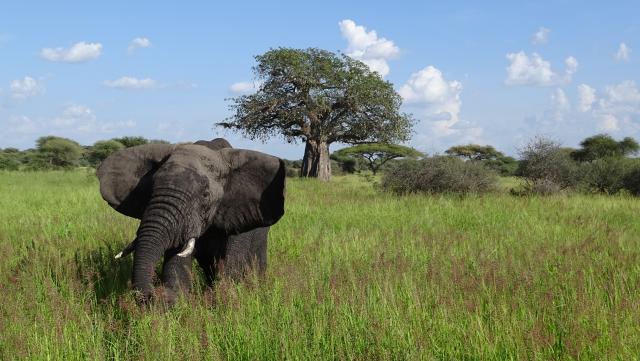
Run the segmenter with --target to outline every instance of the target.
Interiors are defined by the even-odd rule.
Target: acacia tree
[[[341,149],[333,153],[337,158],[354,157],[361,159],[365,162],[374,175],[384,164],[390,160],[398,158],[414,158],[422,156],[424,155],[422,153],[413,148],[395,144],[375,143],[370,143],[366,144],[361,144],[346,148]]]
[[[382,79],[378,73],[372,71],[363,63],[348,56],[314,48],[304,49],[277,48],[255,57],[257,64],[253,69],[259,88],[256,93],[233,98],[230,107],[234,114],[217,125],[240,131],[252,139],[266,139],[270,136],[281,134],[287,142],[305,141],[305,147],[301,175],[305,177],[317,177],[323,180],[330,180],[329,144],[336,142],[355,144],[365,142],[391,142],[408,140],[413,122],[411,115],[400,112],[401,98],[394,90],[392,84]]]
[[[469,144],[467,145],[463,145],[455,146],[451,147],[445,151],[446,154],[468,159],[469,160],[489,160],[496,159],[505,155],[498,151],[492,146],[488,145],[485,146],[476,144]]]
[[[98,167],[104,159],[106,159],[108,156],[117,151],[126,148],[123,144],[115,140],[108,140],[104,141],[99,141],[95,142],[93,146],[89,149],[88,154],[88,163],[94,167]]]
[[[596,159],[611,157],[614,158],[618,158],[637,153],[640,149],[640,145],[631,137],[627,137],[618,142],[610,136],[606,134],[598,134],[585,139],[580,143],[581,149],[576,150],[571,153],[572,158],[578,161],[592,161]]]
[[[44,136],[37,139],[37,152],[33,160],[32,165],[39,168],[70,168],[78,166],[83,153],[83,148],[75,141],[65,138],[53,136]]]

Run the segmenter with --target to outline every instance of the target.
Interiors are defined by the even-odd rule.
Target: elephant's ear
[[[100,184],[100,191],[103,198],[112,207],[124,215],[140,219],[151,196],[151,188],[152,176],[170,155],[174,149],[176,145],[160,144],[148,144],[128,148],[115,152],[104,160],[97,170],[97,174]]]
[[[284,213],[285,183],[285,166],[283,161],[279,158],[255,151],[236,149],[221,149],[220,153],[223,159],[230,167],[229,175],[224,184],[222,197],[217,206],[213,222],[216,228],[223,229],[230,233],[238,233],[247,231],[251,229],[273,225],[281,218]]]

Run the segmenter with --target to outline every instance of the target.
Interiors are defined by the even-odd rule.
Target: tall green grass
[[[137,222],[116,213],[100,199],[96,178],[85,172],[51,172],[43,173],[0,173],[0,359],[115,359],[171,360],[180,359],[249,360],[288,359],[428,359],[459,360],[550,359],[637,359],[640,352],[640,205],[635,198],[598,196],[514,197],[502,193],[480,197],[416,196],[398,197],[380,193],[357,177],[336,178],[328,185],[310,180],[288,180],[286,215],[270,232],[268,272],[264,279],[251,278],[239,284],[221,280],[212,291],[205,288],[198,274],[194,294],[170,310],[137,308],[129,291],[130,258],[116,263],[112,256],[135,235]]]

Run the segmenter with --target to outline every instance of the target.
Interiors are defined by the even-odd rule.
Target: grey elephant
[[[146,304],[154,295],[153,282],[156,264],[164,256],[161,279],[164,285],[164,298],[172,304],[180,293],[188,293],[191,288],[191,263],[194,256],[203,269],[207,282],[212,283],[218,274],[223,273],[237,279],[252,267],[262,274],[266,267],[268,229],[284,215],[285,166],[281,159],[259,152],[232,148],[226,140],[219,138],[213,140],[180,145],[150,144],[133,147],[116,152],[103,161],[97,171],[101,195],[108,204],[120,213],[141,220],[135,239],[115,257],[119,258],[134,252],[132,281],[137,301]]]

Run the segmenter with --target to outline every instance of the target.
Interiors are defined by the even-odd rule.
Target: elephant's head
[[[208,229],[212,227],[231,233],[239,233],[258,227],[270,226],[278,221],[284,213],[284,194],[285,168],[282,160],[256,151],[233,149],[223,138],[210,141],[200,141],[195,144],[179,145],[151,144],[132,147],[117,152],[106,158],[97,171],[102,197],[118,212],[141,220],[136,239],[130,247],[134,252],[133,283],[134,289],[140,292],[144,302],[151,294],[155,266],[166,250],[193,249],[193,243]]]

